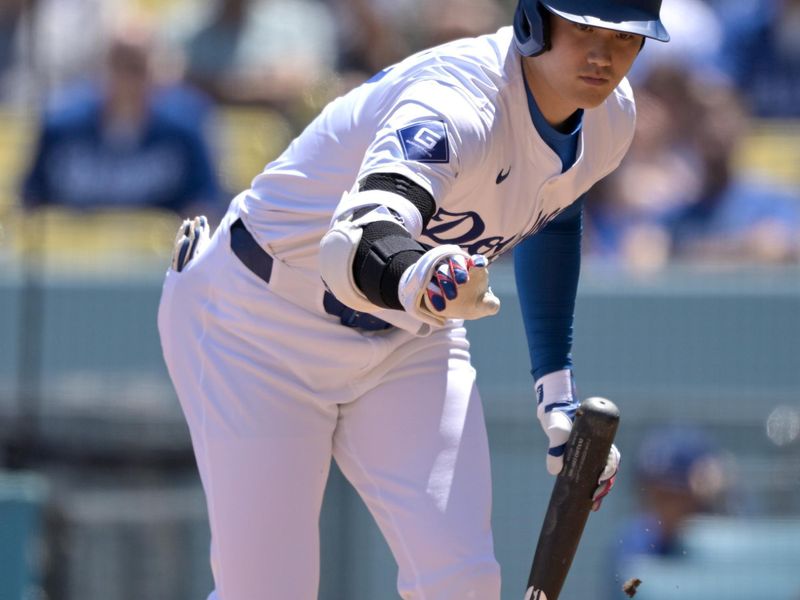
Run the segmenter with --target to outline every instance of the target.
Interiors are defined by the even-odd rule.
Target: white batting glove
[[[469,255],[456,245],[443,245],[432,249],[421,256],[419,260],[405,270],[401,278],[398,291],[400,301],[406,311],[431,324],[440,325],[447,319],[461,319],[472,320],[496,314],[500,307],[500,302],[490,289],[488,282],[488,260],[482,255]]]
[[[171,264],[172,269],[180,273],[185,267],[208,243],[210,239],[209,228],[208,222],[205,216],[198,216],[191,219],[185,219],[178,230],[174,245]]]
[[[537,401],[537,416],[543,429],[549,440],[549,444],[546,461],[547,470],[552,475],[558,475],[563,467],[563,457],[579,403],[575,393],[572,374],[569,368],[544,375],[535,382]],[[609,493],[614,484],[621,456],[616,446],[612,445],[605,467],[598,480],[598,486],[593,496],[593,510],[598,510],[604,497]]]

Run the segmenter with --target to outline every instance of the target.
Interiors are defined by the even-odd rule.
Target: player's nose
[[[601,67],[606,68],[611,66],[612,62],[612,54],[611,41],[604,35],[597,35],[593,37],[592,42],[588,48],[586,56],[589,63],[596,67]]]

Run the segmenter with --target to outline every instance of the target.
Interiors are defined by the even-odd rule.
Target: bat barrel
[[[579,406],[564,456],[564,467],[556,479],[542,526],[529,578],[526,599],[539,600],[557,600],[574,557],[592,506],[592,496],[597,487],[597,481],[604,468],[618,427],[620,415],[619,410],[613,402],[604,398],[593,397],[585,400]]]

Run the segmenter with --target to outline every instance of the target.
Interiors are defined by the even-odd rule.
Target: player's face
[[[589,109],[598,106],[610,95],[630,69],[641,48],[642,36],[574,23],[552,14],[551,21],[551,50],[535,58],[525,59],[529,84],[543,114],[551,124],[558,125],[579,108]]]

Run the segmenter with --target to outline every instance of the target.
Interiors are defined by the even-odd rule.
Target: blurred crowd
[[[655,269],[669,261],[701,261],[719,264],[796,262],[800,256],[800,181],[778,177],[779,163],[792,161],[781,146],[797,132],[789,123],[800,115],[800,2],[794,0],[749,1],[745,0],[665,0],[663,17],[673,39],[668,45],[649,45],[630,76],[637,98],[638,119],[636,137],[621,168],[597,186],[588,205],[587,233],[591,255],[608,258],[637,270]],[[774,169],[754,169],[740,159],[756,128],[772,122],[775,133],[763,161],[774,164]]]
[[[297,133],[326,102],[411,52],[456,38],[492,31],[511,22],[513,0],[7,0],[0,4],[0,107],[35,110],[33,140],[16,189],[1,191],[27,210],[51,204],[78,208],[155,207],[185,215],[200,211],[218,217],[237,188],[224,176],[216,120],[220,109],[261,109],[280,119],[284,132]],[[675,261],[776,264],[800,262],[800,176],[793,175],[800,129],[800,0],[663,0],[663,19],[673,38],[669,44],[647,43],[630,77],[636,93],[639,114],[637,134],[622,167],[590,191],[585,218],[585,252],[590,259],[645,272]]]

